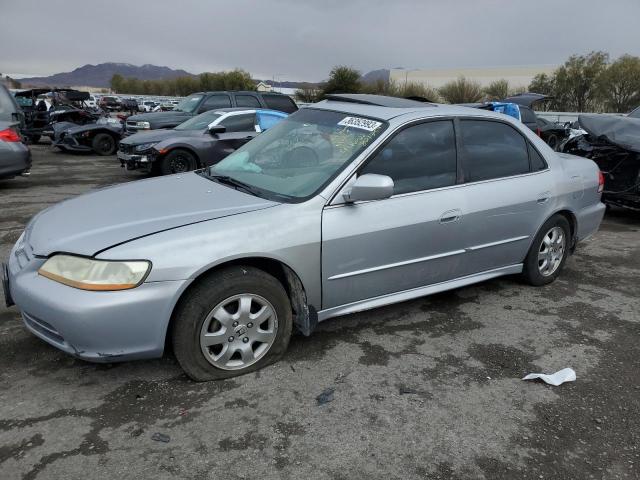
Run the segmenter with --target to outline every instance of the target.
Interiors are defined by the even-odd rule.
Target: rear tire
[[[558,214],[551,217],[541,228],[535,238],[525,259],[522,277],[528,283],[535,286],[541,286],[553,282],[559,275],[568,257],[571,246],[571,232],[569,222],[564,216]]]
[[[198,163],[196,157],[191,153],[182,149],[177,149],[170,152],[161,159],[160,164],[160,170],[163,175],[168,175],[188,172],[196,169]]]
[[[38,144],[41,138],[41,135],[30,135],[29,137],[28,135],[29,142],[32,144]]]
[[[189,290],[181,300],[173,315],[171,335],[174,354],[186,374],[195,381],[205,381],[223,379],[242,375],[262,368],[279,360],[287,349],[292,330],[292,308],[285,290],[278,280],[261,270],[251,267],[238,266],[227,268],[206,277]]]
[[[103,156],[113,155],[116,151],[117,143],[115,139],[112,135],[105,133],[99,133],[92,139],[92,150],[97,154]]]

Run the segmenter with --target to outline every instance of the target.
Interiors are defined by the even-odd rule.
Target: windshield
[[[208,111],[194,117],[193,117],[186,121],[175,127],[174,130],[204,130],[214,121],[221,116],[221,115],[212,111]]]
[[[640,107],[637,107],[636,109],[632,111],[629,115],[629,117],[636,118],[640,118]]]
[[[281,121],[274,127],[263,133],[217,164],[209,168],[205,173],[211,176],[219,175],[226,176],[250,186],[255,190],[264,192],[266,197],[285,197],[293,201],[300,201],[310,197],[338,174],[341,169],[350,162],[379,136],[386,126],[382,121],[366,118],[353,116],[349,114],[307,108],[301,110]]]
[[[185,98],[181,101],[178,104],[174,109],[180,111],[188,113],[193,113],[202,99],[202,95],[193,94]]]

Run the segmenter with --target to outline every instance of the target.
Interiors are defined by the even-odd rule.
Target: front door
[[[371,298],[395,293],[452,279],[458,276],[464,254],[464,238],[463,185],[457,185],[457,156],[453,121],[441,120],[415,124],[401,130],[365,163],[357,175],[372,173],[390,176],[394,182],[394,195],[390,198],[376,201],[331,205],[324,209],[322,221],[322,258],[323,310]]]

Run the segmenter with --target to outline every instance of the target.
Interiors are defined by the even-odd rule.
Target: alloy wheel
[[[276,339],[278,327],[278,321],[275,309],[265,298],[254,294],[244,293],[227,298],[214,307],[205,319],[200,332],[200,344],[202,352],[209,363],[222,370],[237,370],[245,368],[255,363],[266,354]]]
[[[538,255],[538,267],[540,274],[546,277],[553,275],[559,267],[564,257],[566,248],[566,238],[564,230],[558,226],[553,226],[544,236],[540,245]]]

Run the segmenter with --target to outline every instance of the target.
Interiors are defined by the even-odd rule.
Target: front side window
[[[226,127],[226,132],[255,132],[255,116],[254,112],[249,114],[242,114],[232,115],[220,121],[219,124]]]
[[[191,118],[175,127],[174,130],[204,130],[217,119],[222,115],[213,111],[209,111]]]
[[[462,142],[461,151],[466,182],[472,182],[523,174],[529,172],[529,161],[527,144],[523,136],[511,126],[500,122],[483,120],[461,120],[461,138]]]
[[[449,186],[456,184],[456,151],[454,127],[452,121],[433,121],[412,126],[402,130],[360,170],[359,175],[368,173],[386,175],[392,178],[394,182],[394,194],[399,194]]]
[[[198,94],[192,94],[180,101],[174,110],[189,113],[193,113],[202,99],[203,96]]]
[[[258,195],[283,201],[301,201],[311,197],[322,188],[383,132],[387,124],[381,120],[355,116],[351,114],[305,108],[284,119],[206,171],[204,175],[211,177],[226,176],[250,186]]]
[[[217,108],[226,108],[231,107],[231,101],[229,95],[212,95],[205,99],[205,100],[200,108],[201,111],[211,110]]]

